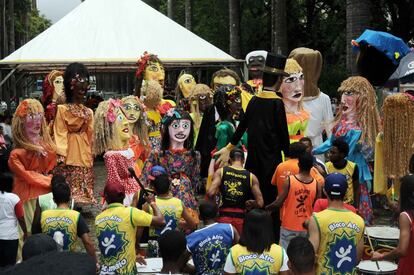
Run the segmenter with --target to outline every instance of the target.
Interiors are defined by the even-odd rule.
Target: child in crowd
[[[316,274],[315,271],[315,252],[311,242],[305,237],[298,236],[291,240],[287,249],[287,254],[289,259],[288,264],[290,270],[292,275],[312,275]]]

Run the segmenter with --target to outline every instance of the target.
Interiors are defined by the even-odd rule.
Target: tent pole
[[[17,67],[13,69],[12,69],[0,83],[0,87],[10,78],[17,69]]]

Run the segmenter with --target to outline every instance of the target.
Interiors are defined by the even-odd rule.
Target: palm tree
[[[173,10],[174,4],[174,0],[168,0],[167,3],[167,16],[171,19],[173,20],[174,14],[174,8]]]
[[[346,39],[347,43],[346,48],[346,52],[347,56],[346,61],[346,65],[348,73],[352,75],[357,75],[356,59],[356,54],[352,51],[351,40],[356,38],[360,36],[365,29],[369,28],[372,18],[371,11],[371,7],[370,0],[346,0]]]
[[[230,55],[231,55],[236,58],[240,58],[241,53],[240,52],[240,0],[229,0],[229,13],[230,35],[230,43],[229,47],[230,51]]]
[[[272,52],[287,55],[288,53],[287,39],[287,35],[286,4],[286,0],[272,0],[271,3],[271,48]]]

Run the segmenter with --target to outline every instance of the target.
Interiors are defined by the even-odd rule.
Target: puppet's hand
[[[214,156],[218,156],[218,158],[216,161],[216,163],[220,168],[225,166],[228,164],[230,152],[233,149],[230,147],[234,147],[230,142],[229,145],[228,145],[215,153]]]

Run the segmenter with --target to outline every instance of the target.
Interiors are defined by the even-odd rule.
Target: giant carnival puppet
[[[198,142],[197,141],[198,135],[203,117],[205,111],[212,105],[213,101],[213,93],[210,87],[204,84],[196,84],[192,89],[189,97],[190,107],[190,115],[193,120],[194,126],[194,143]]]
[[[94,120],[94,130],[95,134],[94,147],[94,153],[97,155],[104,153],[105,166],[108,172],[106,185],[112,184],[124,186],[125,192],[124,205],[128,206],[131,204],[133,196],[138,190],[139,186],[135,179],[131,177],[128,171],[128,167],[135,167],[135,155],[130,146],[131,132],[129,122],[122,107],[122,102],[119,100],[110,99],[100,103],[95,113]]]
[[[301,138],[305,136],[308,122],[310,116],[308,112],[304,109],[302,100],[304,93],[303,89],[304,85],[304,77],[302,69],[298,63],[293,59],[289,58],[286,62],[285,71],[290,76],[283,77],[281,86],[280,91],[285,107],[287,121],[290,141],[291,143],[299,141]]]
[[[30,232],[37,200],[38,196],[48,193],[51,189],[51,173],[56,164],[56,158],[55,145],[50,136],[46,121],[44,117],[44,110],[40,102],[34,99],[24,99],[18,106],[12,120],[12,131],[14,144],[14,148],[10,154],[8,162],[10,169],[14,174],[14,180],[13,193],[18,195],[23,204],[24,210],[24,216],[28,232]]]
[[[56,116],[57,110],[57,105],[65,103],[66,99],[64,92],[64,81],[63,77],[64,71],[52,70],[45,78],[43,82],[43,94],[41,98],[41,101],[45,109],[45,117],[50,129],[53,130],[53,122]]]
[[[139,171],[142,167],[145,160],[150,150],[147,150],[150,148],[148,136],[148,130],[146,116],[145,107],[142,101],[136,96],[131,95],[126,97],[122,98],[123,109],[128,119],[129,125],[129,129],[131,134],[130,145],[131,149],[134,151],[137,167]]]
[[[247,54],[245,60],[248,71],[248,76],[249,80],[246,82],[248,86],[243,85],[243,87],[247,87],[249,89],[250,93],[255,94],[259,91],[260,91],[262,84],[262,70],[265,64],[266,57],[267,55],[267,51],[261,50],[257,50],[251,52]]]
[[[89,204],[95,201],[93,194],[94,186],[93,161],[92,149],[93,139],[93,111],[84,105],[86,93],[89,88],[89,73],[86,67],[80,63],[72,63],[67,66],[64,76],[64,86],[67,103],[58,105],[57,112],[54,124],[54,137],[57,147],[58,163],[57,172],[64,175],[71,188],[72,198],[79,204]]]
[[[190,111],[190,103],[189,98],[191,94],[191,92],[195,85],[197,84],[194,77],[190,74],[184,71],[182,71],[179,76],[177,80],[177,83],[175,91],[175,100],[180,109],[182,109],[186,111]]]
[[[372,177],[368,163],[373,160],[373,153],[376,137],[379,131],[379,116],[376,103],[376,98],[374,88],[367,79],[359,76],[350,77],[342,82],[338,90],[341,96],[341,106],[333,125],[332,136],[312,152],[315,154],[321,154],[326,152],[332,147],[332,142],[336,139],[342,139],[349,144],[349,153],[347,159],[357,164],[359,173],[359,178],[360,188],[359,192],[360,200],[356,203],[360,214],[364,219],[367,224],[371,224],[373,216],[372,207],[369,194],[371,189]]]
[[[200,176],[199,172],[200,162],[200,156],[198,152],[193,150],[193,136],[194,132],[192,120],[188,112],[183,111],[179,109],[171,108],[162,119],[163,129],[162,144],[160,150],[153,150],[145,161],[141,176],[142,182],[146,182],[150,177],[151,170],[153,166],[160,165],[166,169],[171,181],[171,189],[173,196],[181,199],[185,207],[189,209],[193,217],[198,217],[197,211],[198,204],[195,192],[199,186]]]
[[[330,126],[333,120],[332,108],[329,96],[321,91],[318,86],[318,82],[322,68],[322,56],[319,51],[307,48],[300,47],[295,49],[289,54],[289,58],[295,59],[303,69],[304,79],[304,90],[303,107],[310,113],[310,117],[306,131],[306,135],[312,140],[312,144],[316,147],[323,143],[323,139],[322,135],[324,130],[329,138],[331,131]],[[318,156],[321,160],[325,159],[323,155]]]

